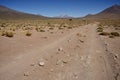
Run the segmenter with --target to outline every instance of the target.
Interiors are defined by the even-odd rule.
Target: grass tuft
[[[106,36],[111,34],[107,32],[102,32],[98,34],[101,35]]]
[[[111,32],[111,35],[116,36],[120,36],[120,34],[117,32]]]

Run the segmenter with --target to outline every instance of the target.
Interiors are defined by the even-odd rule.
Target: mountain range
[[[31,14],[18,11],[14,10],[4,6],[0,5],[0,19],[45,19],[50,17],[47,17],[40,15]],[[98,13],[93,15],[89,14],[84,17],[81,18],[90,19],[120,19],[120,5],[114,5],[110,7],[106,9],[105,9],[102,11]],[[53,17],[54,18],[73,18],[73,17],[66,15],[59,15],[61,16]]]
[[[32,14],[22,12],[14,10],[4,6],[0,5],[0,19],[42,19],[47,18],[45,16]]]
[[[114,5],[110,7],[106,9],[105,9],[102,11],[94,15],[89,14],[83,18],[90,19],[120,19],[120,5]]]

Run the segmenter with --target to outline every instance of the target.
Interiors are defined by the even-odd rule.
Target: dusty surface
[[[106,46],[107,55],[109,62],[109,63],[111,66],[112,70],[114,74],[114,79],[116,80],[120,80],[120,37],[109,38],[109,36],[101,36],[101,40],[103,41]],[[104,30],[106,32],[116,32],[120,33],[120,30],[116,30],[115,27],[111,27],[113,26],[109,27],[105,27]]]
[[[107,50],[106,49],[105,38],[101,38],[97,33],[96,30],[97,26],[94,24],[89,24],[89,25],[78,27],[80,28],[75,28],[71,30],[58,30],[56,29],[51,32],[53,33],[48,32],[38,33],[34,31],[33,32],[32,36],[28,37],[18,33],[15,37],[11,38],[4,37],[0,37],[0,80],[119,80],[119,76],[116,78],[114,78],[113,67],[111,67],[111,64],[115,65],[113,64],[115,63],[110,63],[110,59],[108,55],[109,54]],[[120,52],[120,49],[118,49],[118,52]]]

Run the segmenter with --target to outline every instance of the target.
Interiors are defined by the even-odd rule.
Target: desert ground
[[[32,35],[25,36],[26,31],[20,30],[15,31],[15,33],[14,37],[12,37],[0,36],[0,80],[120,80],[120,37],[114,37],[113,35],[111,39],[110,36],[99,35],[100,32],[97,31],[98,26],[99,22],[93,22],[95,23],[91,23],[82,25],[77,25],[77,27],[71,28],[71,27],[62,29],[64,28],[63,27],[58,29],[57,27],[51,28],[45,27],[44,29],[45,31],[38,32],[34,29],[29,31]],[[104,31],[109,32],[114,30],[118,32],[120,32],[120,30],[116,30],[113,28],[109,27],[105,26],[107,27],[104,27]],[[64,26],[65,27],[68,25]]]

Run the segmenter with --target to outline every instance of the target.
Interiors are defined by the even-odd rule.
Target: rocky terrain
[[[120,22],[119,18],[120,16],[118,15],[119,11],[120,10],[118,5],[115,5],[105,10],[99,14],[93,15],[88,15],[91,17],[77,18],[48,18],[42,16],[29,14],[16,11],[3,6],[0,6],[0,80],[120,80]],[[110,18],[111,14],[116,16],[118,17],[111,17],[111,20]]]
[[[33,31],[33,35],[29,37],[26,37],[18,33],[16,37],[10,38],[4,37],[0,37],[0,45],[2,46],[0,49],[0,80],[119,80],[120,78],[118,71],[116,77],[113,71],[116,70],[110,65],[115,66],[116,64],[119,69],[120,67],[115,62],[119,62],[119,53],[120,45],[119,47],[120,42],[118,37],[115,39],[111,39],[103,37],[99,35],[98,34],[96,30],[97,26],[96,24],[89,24],[89,25],[78,27],[80,28],[75,28],[71,30],[59,30],[59,32],[56,28],[51,34],[48,32],[41,33],[37,33]],[[116,53],[114,51],[117,53],[113,55],[117,55],[116,60],[118,61],[114,61],[111,63],[112,58],[109,58],[109,50],[111,54],[112,53]],[[114,45],[111,44],[114,43]]]

